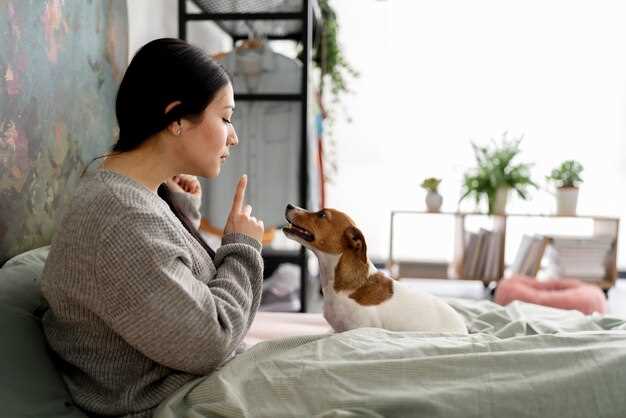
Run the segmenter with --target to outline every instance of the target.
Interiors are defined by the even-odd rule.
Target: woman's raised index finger
[[[245,191],[247,184],[247,175],[244,174],[240,179],[235,192],[235,197],[234,195],[232,210],[235,211],[240,212],[242,209],[244,199]]]

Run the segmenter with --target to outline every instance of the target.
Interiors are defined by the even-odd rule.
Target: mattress
[[[320,313],[290,313],[268,312],[258,312],[252,325],[244,340],[248,347],[254,346],[260,342],[289,337],[305,335],[311,335],[326,334],[333,331]]]

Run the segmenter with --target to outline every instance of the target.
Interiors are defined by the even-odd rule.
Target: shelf
[[[219,27],[235,41],[252,37],[260,37],[270,40],[288,39],[299,42],[302,48],[302,75],[300,92],[296,94],[283,94],[276,92],[257,94],[235,94],[235,101],[288,101],[301,103],[301,139],[302,145],[300,153],[300,205],[306,208],[308,200],[308,141],[309,129],[308,125],[309,109],[309,74],[312,61],[312,51],[319,43],[322,24],[322,14],[317,0],[178,0],[178,35],[182,40],[187,38],[187,24],[209,20]],[[301,287],[300,292],[301,312],[306,312],[308,267],[306,252],[303,247],[298,250],[283,250],[263,249],[262,256],[267,265],[264,274],[269,274],[268,264],[275,268],[278,264],[287,262],[299,265],[301,270]]]
[[[262,256],[264,259],[271,260],[277,262],[289,262],[297,264],[302,261],[302,255],[301,250],[297,249],[291,250],[284,250],[266,249],[262,249]]]
[[[212,20],[234,40],[247,39],[250,32],[261,35],[269,39],[283,39],[302,40],[304,21],[306,19],[305,0],[189,0],[201,11],[197,13],[188,13],[183,10],[183,20],[189,21]],[[312,8],[312,35],[314,42],[314,46],[317,45],[319,29],[321,28],[321,10],[316,0],[309,0]]]
[[[235,101],[298,101],[303,101],[307,98],[301,94],[235,94]]]
[[[608,236],[612,237],[611,247],[606,256],[605,273],[602,279],[594,281],[580,279],[587,283],[594,284],[605,290],[610,288],[614,285],[618,275],[617,266],[617,251],[620,217],[586,215],[564,216],[554,214],[528,213],[510,213],[495,215],[477,212],[461,212],[457,211],[439,212],[432,212],[416,210],[392,210],[390,222],[389,255],[387,267],[391,272],[401,272],[401,264],[407,264],[406,260],[402,262],[394,257],[394,218],[399,215],[438,216],[448,216],[454,227],[450,242],[453,247],[451,253],[451,258],[447,260],[448,266],[446,276],[451,279],[484,281],[485,285],[491,282],[500,280],[503,276],[506,268],[511,267],[505,263],[505,253],[508,247],[506,243],[517,235],[512,229],[518,219],[534,219],[541,224],[523,231],[524,235],[537,233],[548,238],[555,236],[554,229],[564,222],[583,220],[592,223],[588,233],[580,236],[589,237]],[[468,255],[466,251],[467,244],[466,239],[467,231],[479,231],[474,233],[484,234],[475,225],[472,227],[474,215],[490,221],[490,226],[480,226],[486,230],[500,233],[501,238],[488,238],[488,248],[480,245],[481,251],[495,251],[493,258],[484,259],[471,257],[484,257],[475,255],[469,255],[471,262],[472,267],[478,265],[478,272],[482,269],[481,265],[495,266],[486,277],[463,277],[464,261]],[[432,260],[421,259],[417,258],[412,259],[411,263],[422,266],[428,266]],[[544,225],[548,225],[547,231],[542,231]],[[556,232],[556,235],[569,235]],[[484,236],[491,237],[487,231]],[[430,265],[431,271],[434,266]]]
[[[432,212],[417,210],[392,210],[391,214],[415,214],[436,215],[459,216],[459,217],[466,216],[476,216],[499,217],[542,217],[551,218],[574,219],[591,219],[598,220],[619,221],[618,217],[607,216],[603,215],[602,216],[590,215],[565,215],[534,213],[515,213],[495,214],[491,214],[479,212],[456,212],[450,211]]]

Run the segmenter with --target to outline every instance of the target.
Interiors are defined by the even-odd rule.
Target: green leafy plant
[[[472,142],[473,149],[477,166],[464,174],[463,189],[460,201],[472,196],[478,205],[482,198],[487,198],[489,214],[495,214],[496,195],[499,188],[508,188],[516,191],[521,198],[527,200],[529,188],[537,188],[537,184],[530,178],[530,164],[520,163],[514,165],[513,161],[520,152],[520,143],[523,137],[507,140],[507,132],[504,132],[500,144],[493,140],[491,146],[479,146]]]
[[[323,84],[327,78],[330,82],[330,92],[332,96],[331,101],[338,102],[340,96],[344,93],[349,93],[347,77],[359,77],[359,73],[345,58],[341,47],[338,41],[339,26],[336,13],[330,4],[328,0],[320,0],[319,4],[322,16],[322,24],[320,42],[319,48],[317,48],[313,57],[313,61],[321,71],[322,81]]]
[[[358,78],[361,74],[346,60],[342,47],[339,42],[340,27],[337,15],[331,4],[330,0],[318,0],[322,18],[319,37],[319,44],[313,52],[313,65],[319,70],[320,82],[317,98],[323,120],[325,144],[324,157],[326,169],[324,175],[326,181],[331,182],[338,170],[337,159],[337,145],[334,133],[335,123],[341,113],[343,118],[348,122],[352,121],[346,107],[342,105],[342,99],[347,93],[351,95],[352,91],[349,86],[350,79]]]
[[[583,171],[583,167],[581,163],[575,160],[566,160],[557,167],[552,170],[549,176],[546,176],[546,180],[555,184],[557,188],[575,188],[583,181],[579,174]]]
[[[438,187],[442,180],[437,178],[431,177],[427,177],[429,178],[424,179],[421,184],[421,187],[428,191],[436,192],[438,191]]]

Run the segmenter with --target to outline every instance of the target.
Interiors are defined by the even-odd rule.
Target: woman
[[[158,39],[142,47],[133,58],[120,85],[116,100],[116,114],[120,130],[118,141],[101,166],[83,177],[55,235],[42,278],[42,290],[50,306],[42,321],[49,345],[60,357],[63,375],[75,402],[91,416],[149,417],[161,401],[195,377],[209,374],[233,356],[251,324],[260,302],[263,262],[260,253],[263,222],[251,216],[252,207],[243,204],[246,182],[244,175],[237,186],[220,248],[214,252],[202,239],[197,230],[200,189],[196,176],[215,177],[238,139],[230,121],[234,108],[233,88],[226,73],[201,50],[178,39]]]

